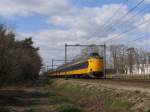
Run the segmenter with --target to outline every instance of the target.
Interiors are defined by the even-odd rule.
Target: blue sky
[[[0,23],[5,24],[9,27],[14,29],[17,33],[17,39],[24,39],[24,38],[32,35],[35,46],[40,47],[40,53],[43,58],[44,63],[50,63],[51,59],[56,57],[60,58],[64,58],[64,43],[66,42],[72,44],[80,43],[81,44],[99,44],[109,39],[115,39],[110,43],[106,44],[111,44],[122,43],[128,45],[128,41],[138,38],[143,35],[146,35],[150,33],[150,22],[137,27],[134,31],[130,32],[121,35],[119,34],[131,28],[133,28],[137,25],[149,19],[150,19],[150,0],[146,0],[133,11],[123,18],[120,18],[127,14],[129,10],[135,6],[140,0],[128,0],[126,3],[125,0],[25,0],[27,1],[21,0],[0,0],[1,4],[0,5],[1,9],[0,10]],[[145,41],[143,40],[135,42],[134,45],[150,50],[150,38]],[[69,51],[73,53],[70,53],[75,55],[73,51]],[[118,12],[113,16],[116,11]]]

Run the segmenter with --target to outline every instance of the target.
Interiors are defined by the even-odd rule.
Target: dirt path
[[[41,87],[7,87],[5,88],[1,88],[0,91],[0,112],[54,112],[53,108],[49,108],[51,107],[49,105],[52,103],[48,100],[49,94],[49,92],[44,90],[44,92]]]

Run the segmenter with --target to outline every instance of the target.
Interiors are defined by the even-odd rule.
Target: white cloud
[[[146,32],[149,33],[150,31],[150,13],[148,13],[144,15],[143,16],[140,20],[141,21],[139,21],[135,24],[137,25],[141,23],[145,23],[141,25],[137,28],[142,32]]]
[[[145,0],[144,2],[149,4],[150,2],[150,0]]]
[[[145,0],[146,3],[150,3],[150,0]]]
[[[17,16],[15,15],[22,16],[26,16],[34,14],[34,13],[43,14],[49,15],[53,13],[54,14],[58,13],[62,13],[69,12],[72,7],[70,3],[69,4],[68,0],[0,0],[0,15],[2,15],[6,17]]]
[[[68,27],[67,28],[82,32],[82,35],[90,38],[93,37],[106,37],[108,33],[108,32],[103,33],[107,28],[103,26],[111,27],[112,25],[116,25],[115,23],[117,22],[118,24],[118,19],[123,15],[126,13],[127,13],[128,9],[125,5],[124,7],[122,4],[110,4],[112,5],[105,5],[101,7],[93,7],[95,8],[84,7],[80,9],[77,9],[69,15],[67,14],[61,15],[57,15],[51,16],[51,17],[48,22],[49,23],[56,25],[60,25]],[[123,6],[117,14],[116,11],[121,5]],[[124,20],[120,20],[120,22],[126,21]],[[116,14],[114,16],[114,13]],[[113,18],[110,17],[112,17],[113,15]],[[108,23],[110,24],[107,24]]]
[[[87,25],[91,25],[92,22],[95,26],[96,24],[100,26],[104,24],[106,22],[111,21],[109,20],[113,18],[108,18],[111,17],[116,10],[120,7],[120,4],[113,4],[109,5],[105,5],[101,7],[93,7],[95,8],[83,7],[84,8],[73,10],[75,11],[71,13],[73,14],[68,15],[68,14],[52,16],[49,21],[49,23],[54,23],[52,24],[58,25],[60,24],[65,25],[69,27],[80,28],[87,28],[86,24]],[[120,10],[113,19],[115,20],[119,18],[121,16],[126,13],[128,9],[127,8],[127,7],[122,5],[122,8]]]

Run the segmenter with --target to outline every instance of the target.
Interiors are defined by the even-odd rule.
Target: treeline
[[[31,37],[24,39],[26,40],[19,41],[15,40],[16,35],[14,34],[16,33],[10,32],[7,29],[7,28],[2,25],[0,25],[0,84],[4,84],[21,83],[28,82],[36,80],[38,77],[38,76],[41,66],[42,61],[40,55],[39,57],[38,51],[39,49],[34,47],[33,44],[32,38]]]
[[[107,66],[112,66],[112,69],[113,67],[115,73],[129,74],[133,74],[134,71],[136,71],[136,74],[143,73],[141,74],[145,74],[146,68],[147,70],[150,65],[150,52],[140,49],[131,47],[130,48],[124,45],[111,45],[109,50],[110,56],[108,61],[107,59],[108,63],[107,61]]]

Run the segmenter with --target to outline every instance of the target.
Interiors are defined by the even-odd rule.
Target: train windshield
[[[90,56],[93,57],[99,57],[99,54],[97,53],[90,53]]]

